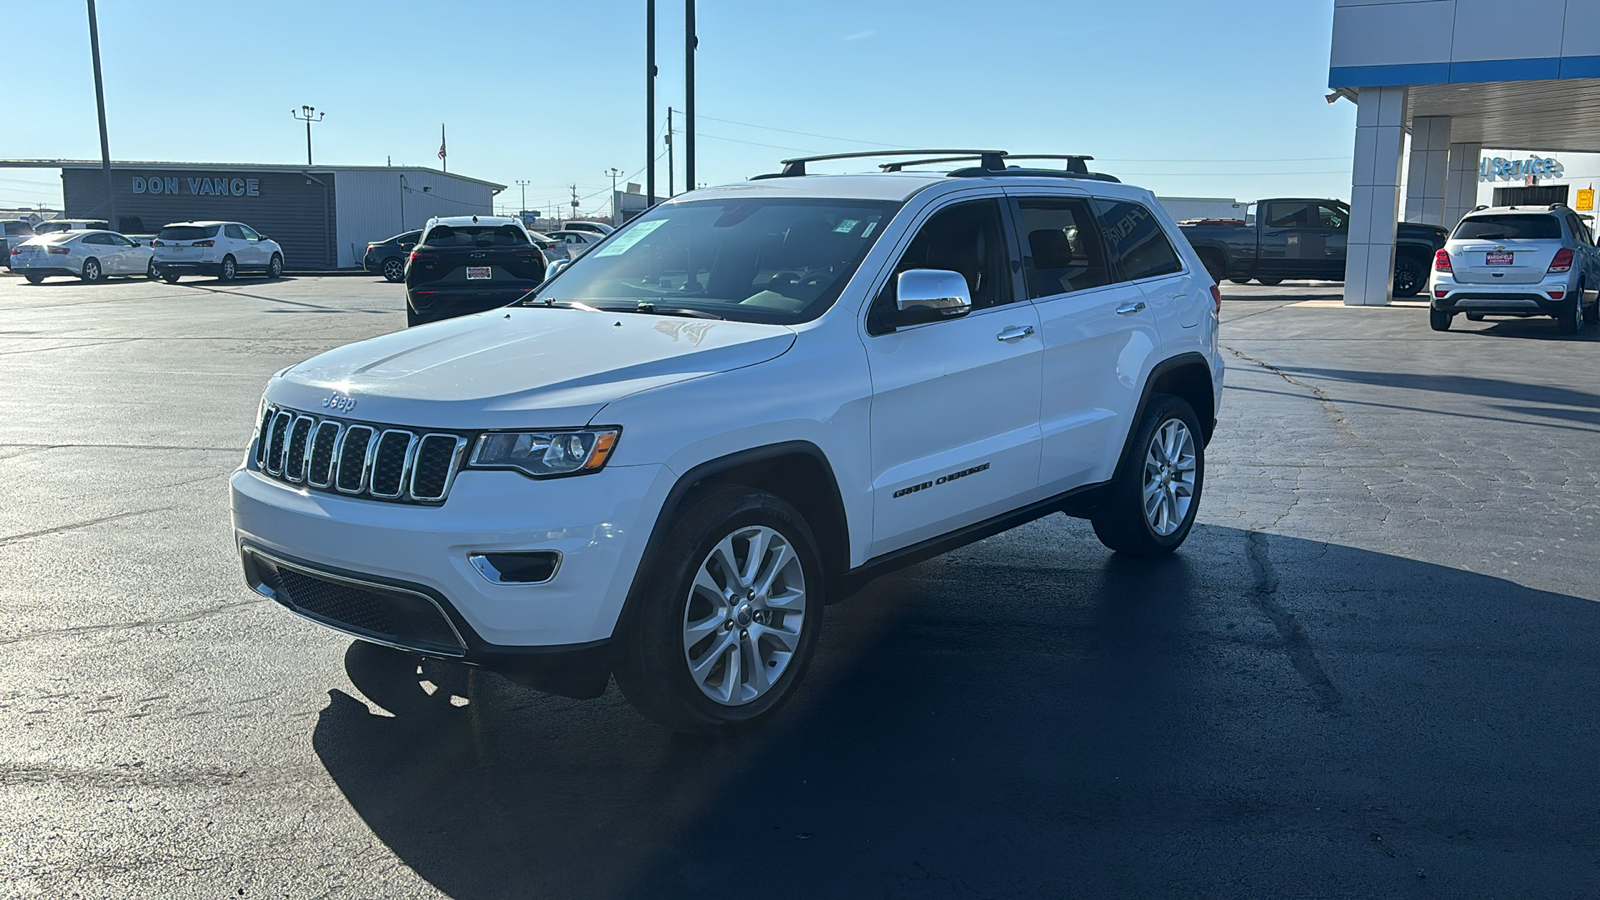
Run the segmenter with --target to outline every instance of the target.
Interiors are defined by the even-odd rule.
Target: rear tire
[[[1209,251],[1199,255],[1206,270],[1214,282],[1221,283],[1226,278],[1226,265],[1221,255],[1213,251]]]
[[[674,523],[640,579],[641,595],[624,632],[614,677],[626,697],[649,719],[680,732],[720,736],[770,718],[794,693],[817,645],[825,596],[822,558],[810,527],[794,507],[775,495],[753,488],[729,487],[715,491],[692,505]]]
[[[1581,293],[1575,293],[1570,296],[1570,301],[1556,317],[1559,332],[1566,335],[1575,335],[1581,330],[1584,318],[1581,311]]]
[[[33,285],[40,285],[46,276],[39,274],[31,274],[31,273],[24,276],[28,282]]]
[[[1262,285],[1271,287],[1280,285],[1285,280],[1280,277],[1258,277],[1256,280]]]
[[[1182,544],[1192,528],[1200,503],[1204,480],[1204,443],[1198,419],[1188,403],[1175,395],[1156,394],[1142,415],[1105,496],[1090,518],[1097,536],[1106,547],[1118,553],[1147,557],[1169,554]]]
[[[1453,313],[1445,311],[1430,309],[1430,326],[1432,330],[1441,332],[1449,330],[1453,317]]]
[[[1247,277],[1231,277],[1228,279],[1232,284],[1243,285],[1248,284],[1251,279]]]
[[[85,283],[97,283],[105,279],[105,274],[101,263],[95,258],[91,258],[85,260],[82,266],[80,277]]]
[[[1477,322],[1483,321],[1485,317],[1484,313],[1466,313],[1465,316],[1468,321]]]
[[[146,278],[150,280],[154,280],[158,277],[158,273],[156,269],[152,258],[147,263]]]
[[[166,284],[176,284],[181,276],[176,273],[160,273],[160,277]]]
[[[270,280],[279,278],[282,275],[283,263],[282,257],[278,254],[274,253],[269,262],[266,272],[266,278]]]
[[[1428,266],[1422,258],[1414,254],[1397,257],[1394,274],[1393,291],[1395,297],[1400,298],[1414,297],[1426,287],[1428,276]]]
[[[228,282],[235,280],[237,273],[237,265],[233,255],[226,255],[222,261],[218,275],[218,280]]]
[[[1600,293],[1597,293],[1595,302],[1582,310],[1582,320],[1585,325],[1591,325],[1600,324]],[[1582,299],[1587,290],[1587,285],[1581,285],[1578,293],[1580,306],[1582,306]]]
[[[399,283],[405,280],[404,262],[400,258],[391,257],[383,261],[382,268],[382,274],[389,283]]]

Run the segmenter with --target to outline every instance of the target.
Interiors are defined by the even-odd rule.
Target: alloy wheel
[[[775,529],[760,525],[739,527],[716,544],[696,571],[685,607],[682,631],[684,654],[692,680],[709,699],[726,706],[741,706],[764,696],[779,681],[795,659],[806,614],[807,593],[803,565],[791,542]]]
[[[1186,520],[1193,502],[1197,467],[1194,438],[1185,424],[1176,418],[1165,421],[1153,434],[1146,456],[1143,487],[1143,506],[1146,522],[1155,534],[1164,537],[1175,533]]]
[[[386,279],[392,282],[398,282],[402,280],[404,272],[403,264],[397,259],[390,259],[385,262],[383,268],[383,272]]]

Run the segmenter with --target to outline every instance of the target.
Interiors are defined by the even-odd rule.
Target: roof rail
[[[806,176],[806,164],[810,162],[895,156],[956,156],[979,159],[983,168],[997,170],[1004,169],[1003,158],[1008,154],[1003,150],[941,149],[903,149],[895,150],[864,151],[799,157],[781,160],[783,168],[778,177]]]
[[[1558,201],[1550,204],[1549,209],[1553,210],[1567,207],[1567,204],[1563,201]]]

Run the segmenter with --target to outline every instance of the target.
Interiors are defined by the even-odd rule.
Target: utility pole
[[[578,218],[580,202],[577,195],[577,188],[575,183],[571,187],[571,203],[572,213],[571,218]]]
[[[95,0],[87,0],[88,19],[96,94],[99,129],[102,157],[102,166],[106,185],[108,209],[107,216],[107,226],[113,230],[120,230],[118,221],[115,215],[115,200],[109,148],[98,37],[97,18]]]
[[[318,113],[313,106],[303,105],[298,113],[291,109],[291,114],[295,119],[305,121],[306,125],[307,149],[307,167],[312,166],[312,132],[311,127],[314,122],[319,122],[325,117],[325,113]]]
[[[685,138],[686,155],[685,182],[689,191],[696,187],[695,171],[696,167],[695,122],[695,58],[698,42],[695,19],[696,15],[695,0],[686,0],[685,40],[686,64],[685,76],[686,102],[685,114],[686,118]]]
[[[516,183],[520,186],[522,202],[520,211],[518,213],[527,211],[526,198],[526,186],[531,183],[529,180],[517,180]]]
[[[655,202],[656,177],[654,145],[654,121],[655,79],[657,72],[655,57],[655,0],[646,0],[646,127],[647,206],[653,206]]]
[[[617,206],[616,191],[617,178],[622,175],[622,171],[612,166],[606,173],[611,177],[612,183],[611,208],[612,206],[611,224],[615,225],[619,224],[619,211]]]
[[[675,196],[674,178],[675,174],[675,157],[673,137],[673,108],[668,107],[666,142],[669,160],[668,185],[668,198]]]

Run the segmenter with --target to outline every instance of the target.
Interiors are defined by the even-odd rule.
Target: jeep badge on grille
[[[345,412],[353,410],[358,402],[355,397],[335,392],[322,400],[322,407]]]

